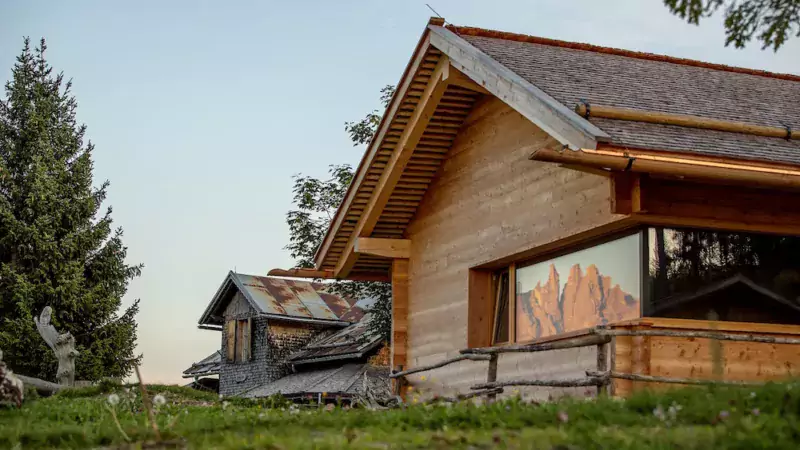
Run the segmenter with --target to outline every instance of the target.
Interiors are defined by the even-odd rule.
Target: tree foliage
[[[76,122],[77,102],[71,94],[71,82],[64,80],[63,74],[54,74],[45,59],[45,40],[33,51],[27,38],[12,70],[12,78],[5,86],[6,99],[0,99],[0,344],[8,364],[19,373],[46,379],[54,379],[57,366],[55,357],[36,330],[33,319],[48,304],[54,309],[53,323],[59,331],[69,331],[75,338],[79,355],[76,363],[77,379],[95,380],[105,377],[122,377],[130,373],[134,361],[138,300],[119,316],[118,311],[130,280],[140,274],[142,266],[125,264],[126,250],[120,228],[112,229],[111,207],[99,212],[107,194],[108,180],[93,188],[93,144],[84,142],[86,127]]]
[[[337,209],[343,200],[348,187],[354,175],[352,166],[346,164],[329,166],[329,178],[325,179],[299,175],[294,176],[293,203],[295,208],[286,213],[290,232],[290,241],[287,247],[291,257],[296,260],[296,266],[302,268],[314,268],[314,254],[320,245]],[[379,334],[388,339],[391,328],[391,288],[390,283],[345,281],[336,281],[331,288],[333,292],[356,299],[372,298],[375,302],[370,311],[372,318],[370,325],[371,331]],[[375,109],[358,122],[345,122],[345,129],[355,145],[368,144],[376,131],[381,118],[379,111]],[[394,93],[394,87],[389,85],[381,89],[381,102],[385,109]]]
[[[775,52],[792,36],[800,37],[800,0],[664,0],[665,4],[672,13],[693,24],[699,24],[700,19],[711,16],[719,10],[724,7],[726,38],[726,46],[732,43],[738,48],[742,48],[755,37],[763,43],[762,48],[772,47]]]

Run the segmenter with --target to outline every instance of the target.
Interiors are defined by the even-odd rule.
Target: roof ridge
[[[597,45],[546,38],[523,34],[493,30],[475,27],[459,26],[448,24],[446,28],[460,35],[474,36],[492,38],[545,45],[622,56],[631,58],[669,63],[751,75],[790,81],[800,82],[800,75],[772,72],[761,70],[726,65],[664,55],[602,46]]]

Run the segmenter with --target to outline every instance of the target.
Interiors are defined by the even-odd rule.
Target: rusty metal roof
[[[369,327],[370,315],[367,315],[359,322],[349,326],[327,337],[308,345],[301,350],[291,355],[287,361],[296,365],[348,359],[361,359],[381,344],[382,336],[378,334],[369,335]]]
[[[237,290],[242,293],[253,308],[261,315],[288,320],[347,325],[360,319],[364,312],[350,310],[355,303],[353,300],[327,292],[327,284],[273,277],[258,276],[229,272],[200,320],[200,325],[221,325],[222,321],[221,315],[233,295]]]

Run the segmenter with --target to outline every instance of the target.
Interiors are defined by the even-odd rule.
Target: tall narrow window
[[[497,275],[495,287],[495,317],[493,329],[493,343],[497,344],[509,342],[509,313],[509,271],[503,271]]]
[[[251,319],[242,319],[238,320],[232,320],[226,323],[227,347],[227,360],[230,362],[236,362],[247,361],[251,359]]]

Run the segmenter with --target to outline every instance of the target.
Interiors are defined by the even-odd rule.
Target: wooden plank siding
[[[714,379],[712,354],[709,339],[655,336],[643,337],[620,336],[615,338],[615,366],[612,370],[619,372],[678,378]],[[726,341],[718,341],[722,348],[722,380],[753,381],[777,380],[798,376],[800,372],[800,345]],[[666,329],[682,331],[696,330],[701,331],[715,330],[735,334],[755,334],[767,336],[797,338],[800,334],[800,326],[731,322],[713,322],[715,326],[710,328],[709,321],[657,318],[644,318],[627,324],[618,324],[613,328],[640,329]],[[666,389],[681,386],[674,384],[635,382],[626,380],[614,380],[615,395],[625,396],[638,389]],[[636,340],[647,343],[644,348],[637,348]]]
[[[408,367],[430,364],[455,355],[469,344],[481,341],[480,337],[468,339],[468,314],[485,315],[489,308],[467,304],[471,268],[623,219],[610,211],[610,179],[604,177],[528,160],[528,154],[540,147],[559,148],[560,144],[522,116],[495,98],[485,98],[479,102],[467,118],[437,177],[423,199],[418,211],[405,236],[411,240],[407,349]],[[594,347],[534,354],[502,355],[498,367],[498,380],[538,374],[549,377],[579,377],[597,365]],[[431,372],[423,376],[411,375],[408,380],[416,387],[415,392],[449,394],[455,391],[466,392],[472,384],[486,381],[487,366],[485,362],[464,361]],[[553,389],[530,388],[523,391],[524,395],[539,398],[562,394],[593,395],[594,388]],[[487,281],[472,274],[472,285],[485,296]]]

